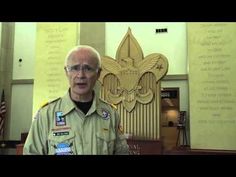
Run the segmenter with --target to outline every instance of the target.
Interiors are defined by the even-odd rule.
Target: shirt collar
[[[68,91],[62,98],[62,108],[63,116],[64,116],[69,113],[73,110],[76,109],[76,106],[72,100],[70,96],[70,92],[68,89]],[[93,102],[90,109],[89,110],[86,115],[90,115],[96,111],[97,111],[98,114],[102,116],[101,103],[101,102],[95,93],[95,92],[94,90],[94,95]]]
[[[96,111],[99,115],[102,115],[101,110],[101,102],[98,96],[98,95],[95,94],[95,90],[94,93],[94,95],[93,102],[90,109],[89,110],[87,114],[88,115],[90,115]]]
[[[104,110],[106,111],[106,109],[104,109],[104,104],[103,103],[98,96],[98,95],[95,94],[95,91],[93,91],[94,95],[93,100],[93,102],[89,110],[86,115],[87,116],[88,116],[94,113],[95,112],[102,117],[104,117]]]
[[[97,98],[97,107],[96,108],[97,114],[104,118],[105,114],[104,116],[104,112],[107,113],[111,114],[110,113],[110,110],[103,101],[100,100],[100,98]]]
[[[63,111],[62,109],[63,115],[63,116],[67,114],[76,108],[76,107],[72,100],[71,101],[69,90],[68,91],[62,98],[62,107]]]

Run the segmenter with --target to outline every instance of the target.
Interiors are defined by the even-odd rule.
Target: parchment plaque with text
[[[236,23],[188,23],[188,48],[189,70],[190,103],[190,126],[191,148],[194,149],[206,149],[229,150],[236,150],[236,68]]]
[[[35,68],[34,79],[33,102],[33,114],[35,114],[42,104],[49,101],[62,96],[67,92],[68,88],[68,81],[65,75],[64,67],[64,63],[66,55],[69,50],[76,45],[78,36],[77,32],[79,27],[79,23],[37,23],[36,50]]]

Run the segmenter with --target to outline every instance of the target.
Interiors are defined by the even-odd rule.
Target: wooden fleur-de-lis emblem
[[[158,53],[154,53],[147,56],[143,58],[143,53],[141,48],[131,32],[131,30],[129,27],[128,31],[121,42],[116,54],[116,60],[108,56],[102,57],[102,71],[99,80],[103,85],[103,79],[107,74],[111,74],[115,75],[118,79],[120,85],[116,88],[117,90],[117,94],[113,94],[110,90],[107,90],[107,97],[108,101],[114,104],[122,103],[126,110],[130,112],[134,109],[136,102],[137,101],[143,104],[146,104],[152,101],[154,95],[152,89],[151,91],[150,87],[146,93],[140,93],[139,90],[143,87],[140,85],[138,85],[140,79],[145,73],[150,72],[154,74],[156,78],[157,83],[167,72],[168,66],[168,62],[165,56]]]

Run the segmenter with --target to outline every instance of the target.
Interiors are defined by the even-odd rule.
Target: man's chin
[[[77,95],[87,95],[89,93],[88,89],[84,88],[86,89],[78,89],[74,90],[74,93]]]

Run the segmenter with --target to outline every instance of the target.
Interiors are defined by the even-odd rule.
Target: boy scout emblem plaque
[[[55,113],[56,115],[56,126],[65,126],[66,124],[66,122],[65,117],[62,117],[63,113],[60,111],[59,111]]]

